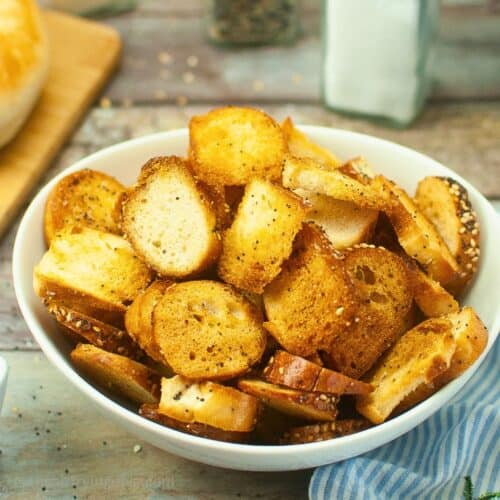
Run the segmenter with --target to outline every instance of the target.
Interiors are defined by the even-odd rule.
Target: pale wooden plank
[[[428,154],[456,170],[491,198],[500,198],[500,103],[480,103],[431,105],[417,123],[410,129],[403,131],[384,128],[364,121],[344,117],[315,106],[303,105],[265,105],[264,109],[280,120],[290,114],[298,123],[325,125],[367,133],[397,142]],[[158,131],[185,127],[191,115],[207,111],[208,105],[189,105],[185,107],[167,106],[148,106],[126,109],[95,109],[91,112],[51,170],[43,179],[42,184],[63,168],[92,152],[120,141]],[[31,336],[18,312],[11,279],[11,254],[15,228],[14,226],[0,245],[0,349],[35,349]]]
[[[114,100],[120,101],[127,98],[142,102],[173,100],[179,96],[187,96],[190,100],[219,102],[261,100],[318,100],[318,70],[320,63],[319,36],[319,20],[316,13],[306,14],[301,18],[304,36],[292,46],[278,47],[264,47],[228,50],[214,47],[206,41],[201,17],[153,16],[131,22],[126,16],[108,20],[110,24],[122,33],[125,46],[119,77],[114,80],[106,94]],[[167,52],[171,57],[169,64],[163,64],[157,59],[162,52]],[[194,69],[187,66],[187,59],[191,56],[198,57],[198,64]],[[186,73],[191,73],[195,80],[188,83]]]
[[[457,7],[448,9],[444,12],[441,19],[439,36],[432,57],[432,72],[434,76],[434,83],[433,98],[440,99],[482,97],[500,97],[500,61],[498,54],[500,47],[500,18],[499,14],[488,13],[484,8]]]
[[[10,372],[5,403],[0,419],[0,444],[1,456],[0,479],[0,497],[5,498],[72,498],[74,494],[79,498],[130,498],[222,499],[247,498],[296,499],[306,498],[310,471],[283,473],[255,473],[230,471],[191,462],[162,451],[136,438],[105,418],[51,366],[41,353],[2,353],[10,367]],[[132,450],[137,443],[143,448],[138,454]]]
[[[186,2],[167,2],[153,0],[139,3],[139,8],[134,12],[105,20],[121,32],[126,43],[120,76],[106,92],[112,99],[118,101],[131,98],[139,102],[165,101],[164,92],[171,101],[180,96],[186,96],[194,101],[219,102],[256,100],[282,102],[297,101],[315,103],[320,101],[321,46],[320,35],[320,0],[304,2],[301,17],[303,34],[296,44],[288,47],[268,47],[227,50],[213,47],[206,42],[202,22],[202,2],[194,0]],[[500,96],[500,59],[496,56],[500,49],[499,15],[489,13],[479,6],[467,7],[452,7],[443,8],[439,35],[432,60],[432,72],[435,83],[434,96],[439,99],[482,97],[489,98]],[[165,51],[172,56],[171,63],[164,65],[159,63],[158,54]],[[187,67],[186,60],[191,55],[198,57],[199,62],[196,68]],[[185,81],[187,71],[196,78],[190,84]]]

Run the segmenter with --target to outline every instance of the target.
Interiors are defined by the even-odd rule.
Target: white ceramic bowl
[[[6,362],[1,356],[0,359],[0,410],[1,410],[5,394],[7,382],[8,371],[8,367]]]
[[[42,228],[44,206],[48,193],[61,177],[71,172],[85,168],[100,170],[116,177],[127,185],[134,181],[142,164],[153,156],[173,154],[185,155],[189,136],[186,129],[143,137],[110,147],[81,160],[54,179],[40,191],[28,208],[21,223],[14,246],[13,269],[15,290],[23,316],[35,338],[51,362],[105,414],[133,433],[156,446],[183,457],[212,465],[241,470],[269,471],[303,469],[343,460],[363,453],[385,444],[413,428],[436,411],[457,393],[478,367],[486,353],[465,373],[430,398],[411,410],[383,424],[357,434],[323,442],[288,446],[264,446],[232,444],[200,438],[163,427],[139,416],[133,410],[108,397],[90,384],[73,369],[68,356],[71,347],[57,331],[53,322],[32,289],[32,270],[45,251]],[[500,263],[498,252],[500,245],[500,229],[494,209],[481,194],[467,182],[437,162],[421,154],[396,144],[364,135],[341,130],[310,126],[301,128],[314,140],[333,151],[342,158],[364,155],[374,168],[413,192],[419,179],[427,175],[443,175],[456,178],[466,187],[481,224],[481,243],[482,249],[480,270],[464,302],[476,309],[488,328],[490,335],[487,351],[491,348],[500,328],[500,289],[498,282]]]

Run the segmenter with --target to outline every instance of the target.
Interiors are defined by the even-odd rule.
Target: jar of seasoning
[[[429,92],[431,82],[428,61],[431,44],[436,31],[439,13],[439,0],[324,0],[322,83],[322,94],[325,105],[332,110],[375,119],[391,126],[406,127],[418,116]]]
[[[209,40],[216,44],[229,46],[234,45],[248,45],[285,44],[293,42],[297,37],[299,32],[299,0],[206,0],[206,29]]]
[[[46,6],[54,9],[76,14],[88,16],[109,15],[114,14],[133,9],[137,5],[137,0],[44,0],[43,3]]]

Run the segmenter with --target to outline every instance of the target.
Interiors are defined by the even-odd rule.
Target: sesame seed
[[[121,100],[121,104],[124,108],[128,108],[132,107],[133,103],[133,99],[129,98],[130,97],[126,97]]]
[[[173,58],[172,57],[167,51],[163,51],[158,53],[158,61],[162,64],[167,64],[171,63]]]
[[[265,86],[264,84],[265,83],[260,80],[255,80],[254,82],[253,80],[252,86],[253,90],[257,92],[263,90]]]
[[[142,446],[139,444],[135,444],[133,448],[133,452],[137,454],[138,453],[142,451]]]
[[[193,73],[191,72],[184,72],[182,76],[184,83],[189,84],[193,83],[195,79],[195,77]]]
[[[197,66],[199,62],[199,61],[198,57],[194,55],[190,55],[186,60],[186,64],[190,67],[193,68]]]
[[[166,91],[162,89],[158,89],[154,91],[154,95],[155,99],[160,100],[167,99],[168,97],[168,95]]]
[[[100,107],[103,109],[108,109],[110,108],[112,104],[111,99],[110,99],[107,97],[102,97],[100,100]]]
[[[321,394],[319,397],[320,400],[325,401],[329,398],[324,394]]]
[[[337,316],[341,316],[343,313],[345,309],[345,308],[341,306],[336,309],[335,313]]]

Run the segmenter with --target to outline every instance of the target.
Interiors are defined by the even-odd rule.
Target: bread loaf
[[[0,5],[0,147],[8,143],[16,134],[24,123],[36,102],[47,76],[48,70],[48,41],[44,31],[35,0],[1,0]]]

